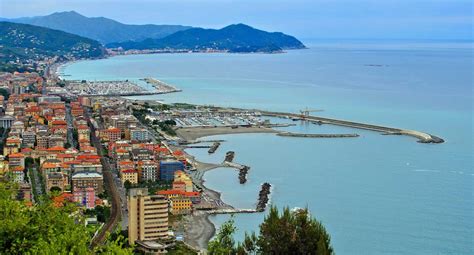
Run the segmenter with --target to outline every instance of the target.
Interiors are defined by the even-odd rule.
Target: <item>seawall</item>
[[[266,116],[292,118],[299,118],[304,120],[313,121],[323,124],[327,124],[354,128],[374,131],[383,133],[389,135],[404,135],[414,137],[418,139],[418,142],[425,143],[442,143],[445,141],[441,138],[427,133],[413,130],[408,130],[377,125],[356,122],[329,118],[313,116],[303,116],[300,114],[286,113],[280,112],[260,111],[261,114]]]

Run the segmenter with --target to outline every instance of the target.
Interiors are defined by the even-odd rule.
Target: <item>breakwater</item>
[[[218,148],[220,146],[220,142],[214,142],[213,144],[208,151],[209,154],[211,154],[215,152]]]
[[[246,183],[247,181],[247,175],[250,168],[249,166],[243,165],[237,163],[226,161],[224,161],[223,166],[235,168],[239,170],[239,183],[242,184]]]
[[[426,133],[418,131],[401,129],[370,124],[356,122],[336,119],[322,117],[312,116],[303,116],[300,114],[286,113],[280,112],[260,111],[261,114],[265,116],[277,117],[290,118],[297,118],[302,120],[313,121],[319,124],[326,124],[349,127],[354,128],[374,131],[382,133],[388,135],[404,135],[413,137],[417,138],[419,143],[443,143],[444,141],[442,138]]]
[[[256,210],[258,212],[263,212],[265,209],[269,200],[269,197],[271,190],[270,191],[271,186],[272,185],[266,182],[262,184],[257,203]]]
[[[234,158],[235,154],[235,152],[233,151],[228,151],[225,156],[225,160],[223,161],[228,162],[232,162]]]
[[[359,135],[357,134],[310,134],[296,133],[286,132],[282,132],[277,134],[279,136],[295,137],[312,138],[350,138],[359,137]]]
[[[159,80],[154,78],[148,78],[150,77],[146,78],[140,79],[146,82],[147,84],[151,84],[156,90],[157,91],[162,94],[165,93],[179,92],[183,90],[178,89],[175,87]]]

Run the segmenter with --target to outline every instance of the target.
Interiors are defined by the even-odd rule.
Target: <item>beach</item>
[[[216,231],[216,227],[209,219],[210,214],[204,211],[195,210],[192,214],[185,217],[187,227],[184,239],[190,245],[199,249],[205,249],[209,240],[213,237]],[[235,128],[227,127],[195,127],[191,128],[181,128],[176,130],[178,137],[189,142],[194,142],[199,138],[216,135],[250,133],[278,133],[279,131],[270,128],[262,127],[239,127]],[[196,186],[202,188],[203,200],[219,204],[219,209],[235,209],[232,205],[227,204],[221,200],[221,193],[205,186],[205,181],[202,176],[207,172],[219,167],[224,167],[224,164],[214,164],[197,161],[194,156],[187,153],[184,154],[193,165],[196,170],[192,172],[191,176]],[[184,149],[184,147],[178,146],[172,146],[172,149]]]

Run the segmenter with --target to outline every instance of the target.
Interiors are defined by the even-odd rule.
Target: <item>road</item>
[[[37,197],[34,197],[34,201],[37,203],[41,201],[40,200],[39,198],[43,195],[44,188],[43,190],[43,184],[40,179],[38,173],[38,169],[35,165],[34,167],[30,168],[28,172],[28,176],[30,177],[30,183],[35,183],[34,187],[36,191],[32,193],[36,193]]]
[[[98,246],[104,242],[107,235],[107,233],[112,233],[112,232],[118,223],[121,217],[121,198],[115,182],[111,166],[109,160],[103,152],[101,143],[95,134],[95,130],[91,124],[91,142],[97,150],[99,156],[101,156],[101,163],[103,167],[104,186],[111,199],[111,204],[112,204],[110,217],[101,230],[95,237],[92,241],[91,244],[92,247]],[[85,113],[87,118],[90,118],[90,114],[87,110]]]
[[[67,103],[66,106],[66,113],[67,129],[68,127],[67,134],[67,140],[70,145],[74,148],[78,148],[77,143],[78,141],[75,140],[73,134],[74,128],[73,124],[73,120],[71,112],[71,108],[69,103]]]

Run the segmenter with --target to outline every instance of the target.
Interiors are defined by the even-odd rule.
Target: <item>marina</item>
[[[72,96],[107,96],[111,97],[118,96],[137,96],[154,95],[171,93],[180,91],[179,89],[160,81],[150,78],[145,78],[144,81],[152,84],[154,88],[153,90],[149,90],[138,84],[137,82],[128,80],[93,81],[81,80],[65,80],[64,83],[65,84],[64,88],[54,88],[57,94],[59,92]]]

